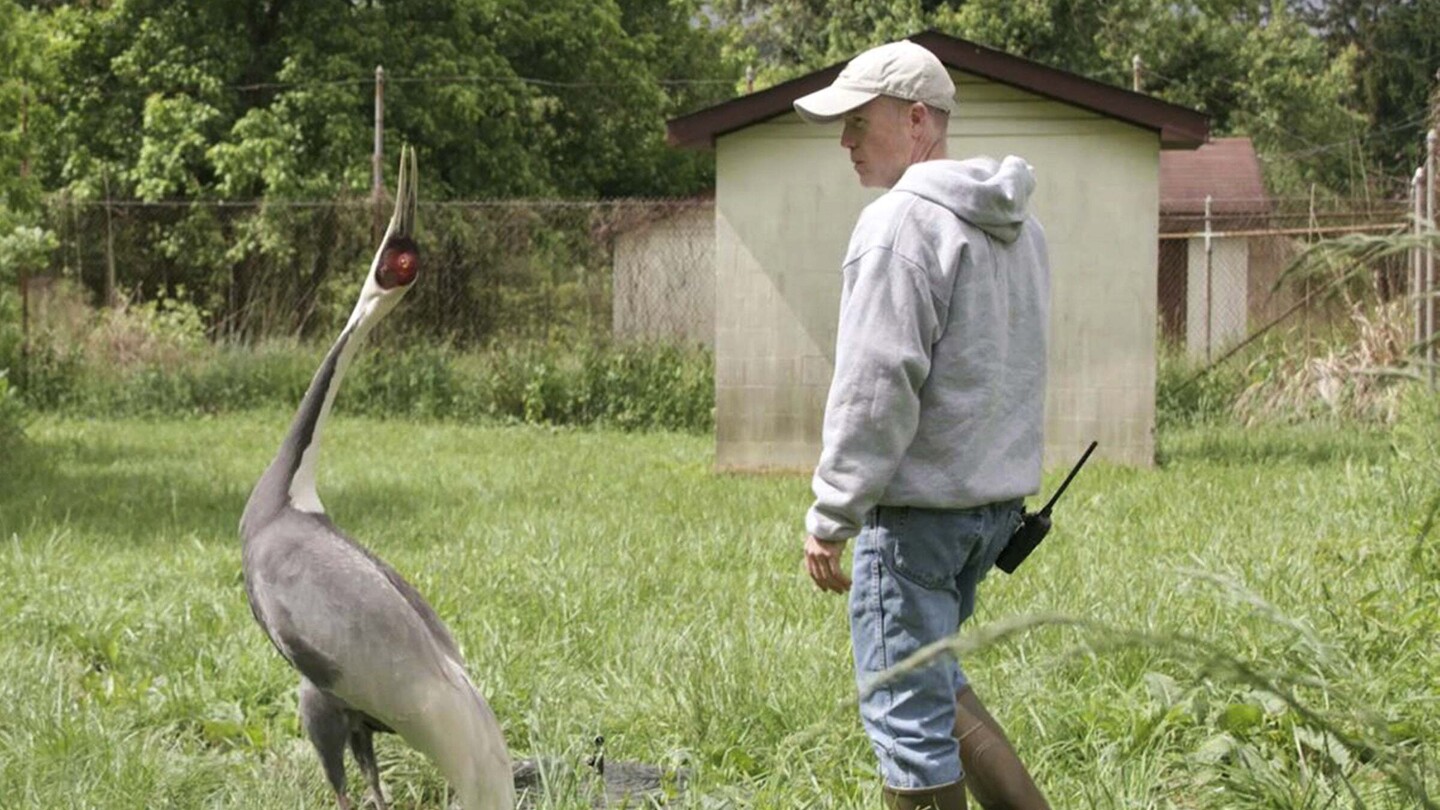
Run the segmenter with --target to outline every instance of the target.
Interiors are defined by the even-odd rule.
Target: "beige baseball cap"
[[[863,52],[850,61],[830,86],[797,99],[793,104],[799,116],[812,123],[828,123],[882,95],[926,104],[950,112],[954,106],[955,86],[946,69],[937,57],[926,48],[906,40],[886,44]]]

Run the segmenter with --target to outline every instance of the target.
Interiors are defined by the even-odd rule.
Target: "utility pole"
[[[1142,75],[1143,63],[1139,54],[1132,56],[1132,90],[1135,92],[1142,92]]]
[[[756,71],[754,65],[748,65],[745,73],[746,87],[746,93],[752,93],[754,88],[754,84],[756,76]]]
[[[375,72],[374,137],[372,160],[372,243],[378,242],[382,231],[382,218],[384,185],[383,176],[383,130],[384,108],[384,68],[377,65]]]

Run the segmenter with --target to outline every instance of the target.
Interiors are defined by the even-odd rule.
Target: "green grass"
[[[1207,427],[1162,435],[1163,467],[1139,471],[1092,464],[1061,505],[1054,534],[1017,575],[986,580],[973,628],[1001,636],[965,654],[967,670],[1058,808],[1413,808],[1440,790],[1434,760],[1440,752],[1438,567],[1413,538],[1428,487],[1382,432]],[[707,436],[463,426],[341,417],[331,423],[321,464],[321,495],[334,519],[409,577],[453,628],[518,757],[579,757],[599,732],[611,757],[691,767],[694,807],[879,807],[872,758],[855,715],[844,602],[813,590],[801,568],[799,536],[809,488],[805,477],[715,475]],[[0,804],[30,808],[333,807],[318,766],[295,721],[295,678],[253,623],[243,596],[236,525],[249,487],[272,455],[287,417],[279,411],[165,422],[39,418],[29,426],[27,448],[0,461]],[[396,808],[442,807],[445,786],[427,762],[390,736],[378,750]]]

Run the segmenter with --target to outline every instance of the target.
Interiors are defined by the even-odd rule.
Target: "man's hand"
[[[845,544],[845,540],[835,541],[824,541],[812,536],[807,536],[805,543],[805,561],[807,570],[811,578],[820,589],[837,593],[845,593],[850,589],[852,582],[842,571],[840,563]]]

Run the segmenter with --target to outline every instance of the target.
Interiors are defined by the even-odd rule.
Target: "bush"
[[[1314,341],[1297,351],[1295,346],[1269,345],[1264,353],[1252,360],[1245,374],[1252,381],[1234,404],[1234,412],[1247,423],[1334,420],[1353,423],[1390,424],[1397,419],[1402,398],[1404,370],[1409,361],[1409,301],[1399,300],[1387,304],[1351,306],[1347,323],[1327,341]]]
[[[441,418],[461,415],[466,397],[463,383],[456,371],[457,354],[448,347],[422,344],[398,350],[363,348],[346,377],[343,389],[335,405],[336,411],[381,417],[402,416]]]
[[[617,344],[581,341],[575,344],[543,343],[478,352],[461,352],[446,345],[366,346],[357,357],[335,406],[337,413],[372,416],[480,420],[549,425],[602,426],[625,430],[709,431],[713,424],[713,361],[708,351],[653,344]],[[192,346],[183,351],[127,351],[148,343],[126,340],[127,359],[120,363],[103,354],[78,350],[65,353],[48,344],[31,351],[24,388],[26,399],[35,407],[88,414],[164,416],[235,411],[262,407],[295,408],[325,352],[317,347],[273,342],[257,348]]]
[[[1205,370],[1204,362],[1189,358],[1180,347],[1163,346],[1160,351],[1157,372],[1156,400],[1157,428],[1161,430],[1220,421],[1231,418],[1234,405],[1249,384],[1243,366],[1233,360]]]

